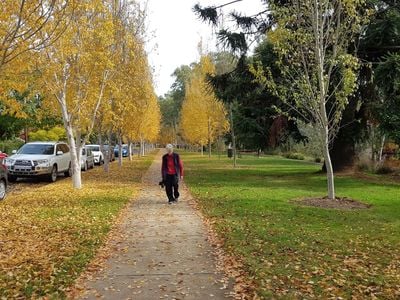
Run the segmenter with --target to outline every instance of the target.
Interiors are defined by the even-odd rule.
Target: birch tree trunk
[[[69,114],[66,100],[67,92],[67,84],[69,68],[69,64],[66,64],[63,69],[62,84],[62,88],[57,98],[61,108],[64,126],[67,135],[67,139],[70,147],[71,163],[72,179],[74,188],[79,190],[82,186],[81,175],[80,159],[79,161],[80,155],[76,152],[82,150],[79,140],[79,150],[77,147],[75,140],[73,128],[70,114]]]
[[[66,103],[67,102],[63,101],[59,103],[64,103],[61,105],[64,124],[66,130],[68,142],[70,146],[71,164],[73,187],[76,189],[80,189],[82,186],[81,178],[80,153],[78,152],[82,151],[82,147],[80,144],[80,142],[77,144],[74,137],[73,126],[72,128],[67,109]]]
[[[315,40],[315,53],[317,65],[317,72],[319,88],[318,93],[320,110],[320,115],[317,122],[317,126],[320,127],[321,135],[323,139],[323,151],[327,172],[328,196],[329,200],[335,200],[335,194],[334,175],[331,157],[330,154],[330,126],[326,108],[327,94],[327,85],[324,67],[325,67],[324,44],[323,27],[321,30],[322,23],[319,7],[317,0],[314,0],[314,23],[313,21]]]
[[[386,136],[384,134],[382,137],[380,149],[379,154],[379,162],[382,162],[383,160],[383,153],[386,140]]]
[[[145,148],[144,150],[145,144],[143,138],[141,138],[140,141],[140,146],[139,153],[141,154],[138,154],[142,157],[145,156]]]
[[[324,138],[323,153],[325,161],[327,177],[328,189],[328,198],[331,200],[335,200],[336,196],[335,194],[334,173],[329,147],[330,143],[329,142],[328,129],[327,127],[324,131]]]
[[[128,156],[130,161],[131,161],[133,160],[132,155],[132,143],[129,139],[128,144]]]

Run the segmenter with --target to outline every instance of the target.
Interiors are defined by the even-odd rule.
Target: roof
[[[47,141],[38,141],[34,142],[29,142],[26,144],[44,144],[51,145],[55,145],[59,143],[64,143],[65,145],[65,142],[61,142]]]

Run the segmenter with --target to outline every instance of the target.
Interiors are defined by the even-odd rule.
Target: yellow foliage
[[[99,104],[99,99],[104,92],[104,88],[113,66],[109,56],[113,41],[113,23],[108,9],[101,0],[87,1],[79,1],[69,12],[73,16],[67,29],[57,41],[42,51],[39,58],[43,81],[43,86],[59,103],[65,97],[70,121],[75,130],[86,132],[92,123],[93,113]]]
[[[188,143],[198,145],[203,145],[214,142],[216,138],[228,131],[229,125],[225,108],[223,104],[215,95],[206,81],[206,77],[209,73],[211,75],[215,73],[215,67],[209,56],[202,56],[199,64],[194,69],[191,79],[186,88],[186,92],[185,99],[182,106],[181,119],[180,125],[183,137]]]
[[[163,145],[169,144],[170,143],[174,143],[176,138],[176,129],[172,127],[168,126],[163,126],[160,131],[160,136],[158,142]]]
[[[8,113],[13,114],[20,118],[25,118],[26,116],[22,111],[20,106],[9,94],[10,90],[26,91],[34,82],[37,78],[37,74],[34,72],[36,65],[36,60],[32,58],[32,53],[46,46],[55,40],[64,29],[65,22],[62,21],[65,17],[64,12],[71,1],[58,0],[50,1],[32,0],[26,1],[2,0],[0,6],[0,95],[2,98],[2,102],[6,105]]]

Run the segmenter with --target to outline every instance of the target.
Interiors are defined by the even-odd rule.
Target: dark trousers
[[[176,175],[171,175],[167,174],[165,181],[165,186],[166,192],[168,199],[170,202],[175,200],[175,199],[179,198],[179,191],[178,176]]]

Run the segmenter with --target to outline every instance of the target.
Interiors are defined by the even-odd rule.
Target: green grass
[[[105,174],[102,167],[83,173],[83,189],[78,191],[72,189],[71,178],[61,179],[53,184],[49,184],[33,182],[27,183],[17,183],[5,201],[0,202],[0,218],[2,224],[0,228],[0,299],[26,299],[31,298],[62,299],[66,297],[66,291],[85,268],[103,242],[121,209],[138,193],[143,173],[147,170],[154,158],[154,153],[144,158],[139,159],[135,158],[133,162],[125,161],[121,170],[116,162],[110,165],[110,174]]]
[[[400,184],[395,182],[386,182],[353,178],[349,176],[340,176],[336,178],[337,194],[371,204],[372,208],[367,210],[345,211],[297,206],[289,200],[326,195],[326,177],[318,172],[321,166],[309,162],[290,160],[272,156],[260,158],[245,156],[239,160],[239,168],[233,169],[228,159],[204,158],[196,154],[184,153],[183,157],[187,171],[185,178],[192,192],[199,200],[200,206],[205,214],[216,221],[216,230],[225,241],[224,246],[229,252],[241,258],[250,277],[255,279],[258,294],[264,298],[292,299],[337,297],[363,299],[375,296],[384,299],[398,299],[400,295]]]

